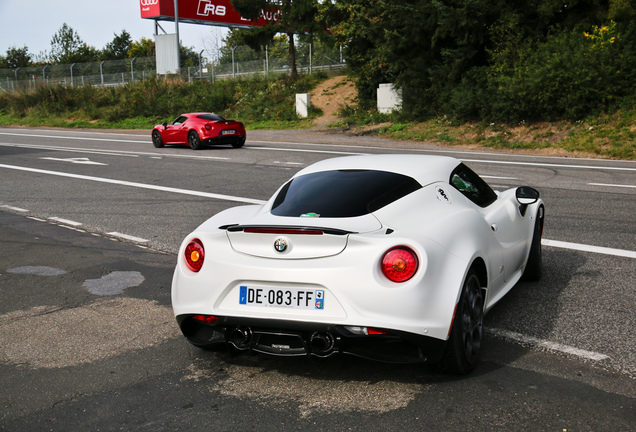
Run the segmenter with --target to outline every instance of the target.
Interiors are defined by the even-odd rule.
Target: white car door
[[[523,264],[528,250],[527,220],[520,213],[519,208],[520,204],[516,201],[514,188],[502,193],[495,202],[480,211],[489,225],[494,235],[501,246],[503,252],[504,266],[504,277],[506,281],[510,280]]]
[[[495,193],[486,182],[464,164],[460,164],[451,174],[450,183],[464,195],[474,205],[476,210],[480,213],[490,228],[490,232],[499,248],[502,257],[501,264],[496,270],[496,274],[489,274],[490,282],[497,280],[489,286],[488,299],[495,299],[519,269],[523,263],[527,246],[527,229],[523,229],[526,222],[519,212],[519,205],[515,197],[515,188],[500,194]],[[493,271],[493,263],[489,263],[489,271]],[[503,274],[503,280],[499,277]]]

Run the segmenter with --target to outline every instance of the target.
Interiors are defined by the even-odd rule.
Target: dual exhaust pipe
[[[303,341],[303,345],[307,354],[311,354],[322,357],[326,357],[330,355],[335,351],[336,345],[336,340],[332,333],[328,332],[314,332],[308,339],[298,334],[281,334],[268,332],[254,331],[249,327],[236,327],[230,331],[227,337],[227,341],[236,348],[240,350],[257,349],[262,344],[264,339],[270,339],[276,341],[278,335],[282,341],[291,338],[296,338]],[[287,354],[285,348],[292,352],[297,353],[299,349],[291,347],[284,342],[279,343],[275,342],[268,345],[267,351],[274,347],[280,350],[281,355]]]

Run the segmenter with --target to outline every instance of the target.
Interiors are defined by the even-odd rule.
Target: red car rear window
[[[210,121],[225,121],[227,120],[218,115],[214,114],[200,114],[202,115],[198,115],[197,118]]]

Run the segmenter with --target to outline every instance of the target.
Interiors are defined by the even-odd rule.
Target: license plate
[[[234,135],[236,133],[235,130],[222,130],[221,133],[223,135]]]
[[[325,290],[282,289],[242,286],[240,286],[239,295],[239,305],[245,305],[267,307],[275,307],[299,309],[323,310],[325,302]]]

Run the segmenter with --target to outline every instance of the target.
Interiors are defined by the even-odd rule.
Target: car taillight
[[[218,321],[219,317],[218,316],[206,315],[194,315],[192,318],[195,320],[206,323],[207,324],[214,324]]]
[[[198,239],[194,239],[185,247],[184,257],[188,268],[194,272],[198,272],[201,268],[203,264],[205,255],[204,248],[202,242]]]
[[[409,248],[401,246],[388,250],[382,260],[382,272],[388,279],[394,282],[404,282],[409,280],[417,271],[419,264],[416,254]]]
[[[389,335],[390,332],[380,329],[371,327],[351,326],[344,326],[347,330],[355,335],[361,336],[380,335]]]
[[[368,335],[386,335],[391,334],[387,331],[375,328],[369,327],[368,326],[367,331]]]
[[[212,128],[210,124],[205,124],[205,126],[204,126],[207,131],[210,131]]]

